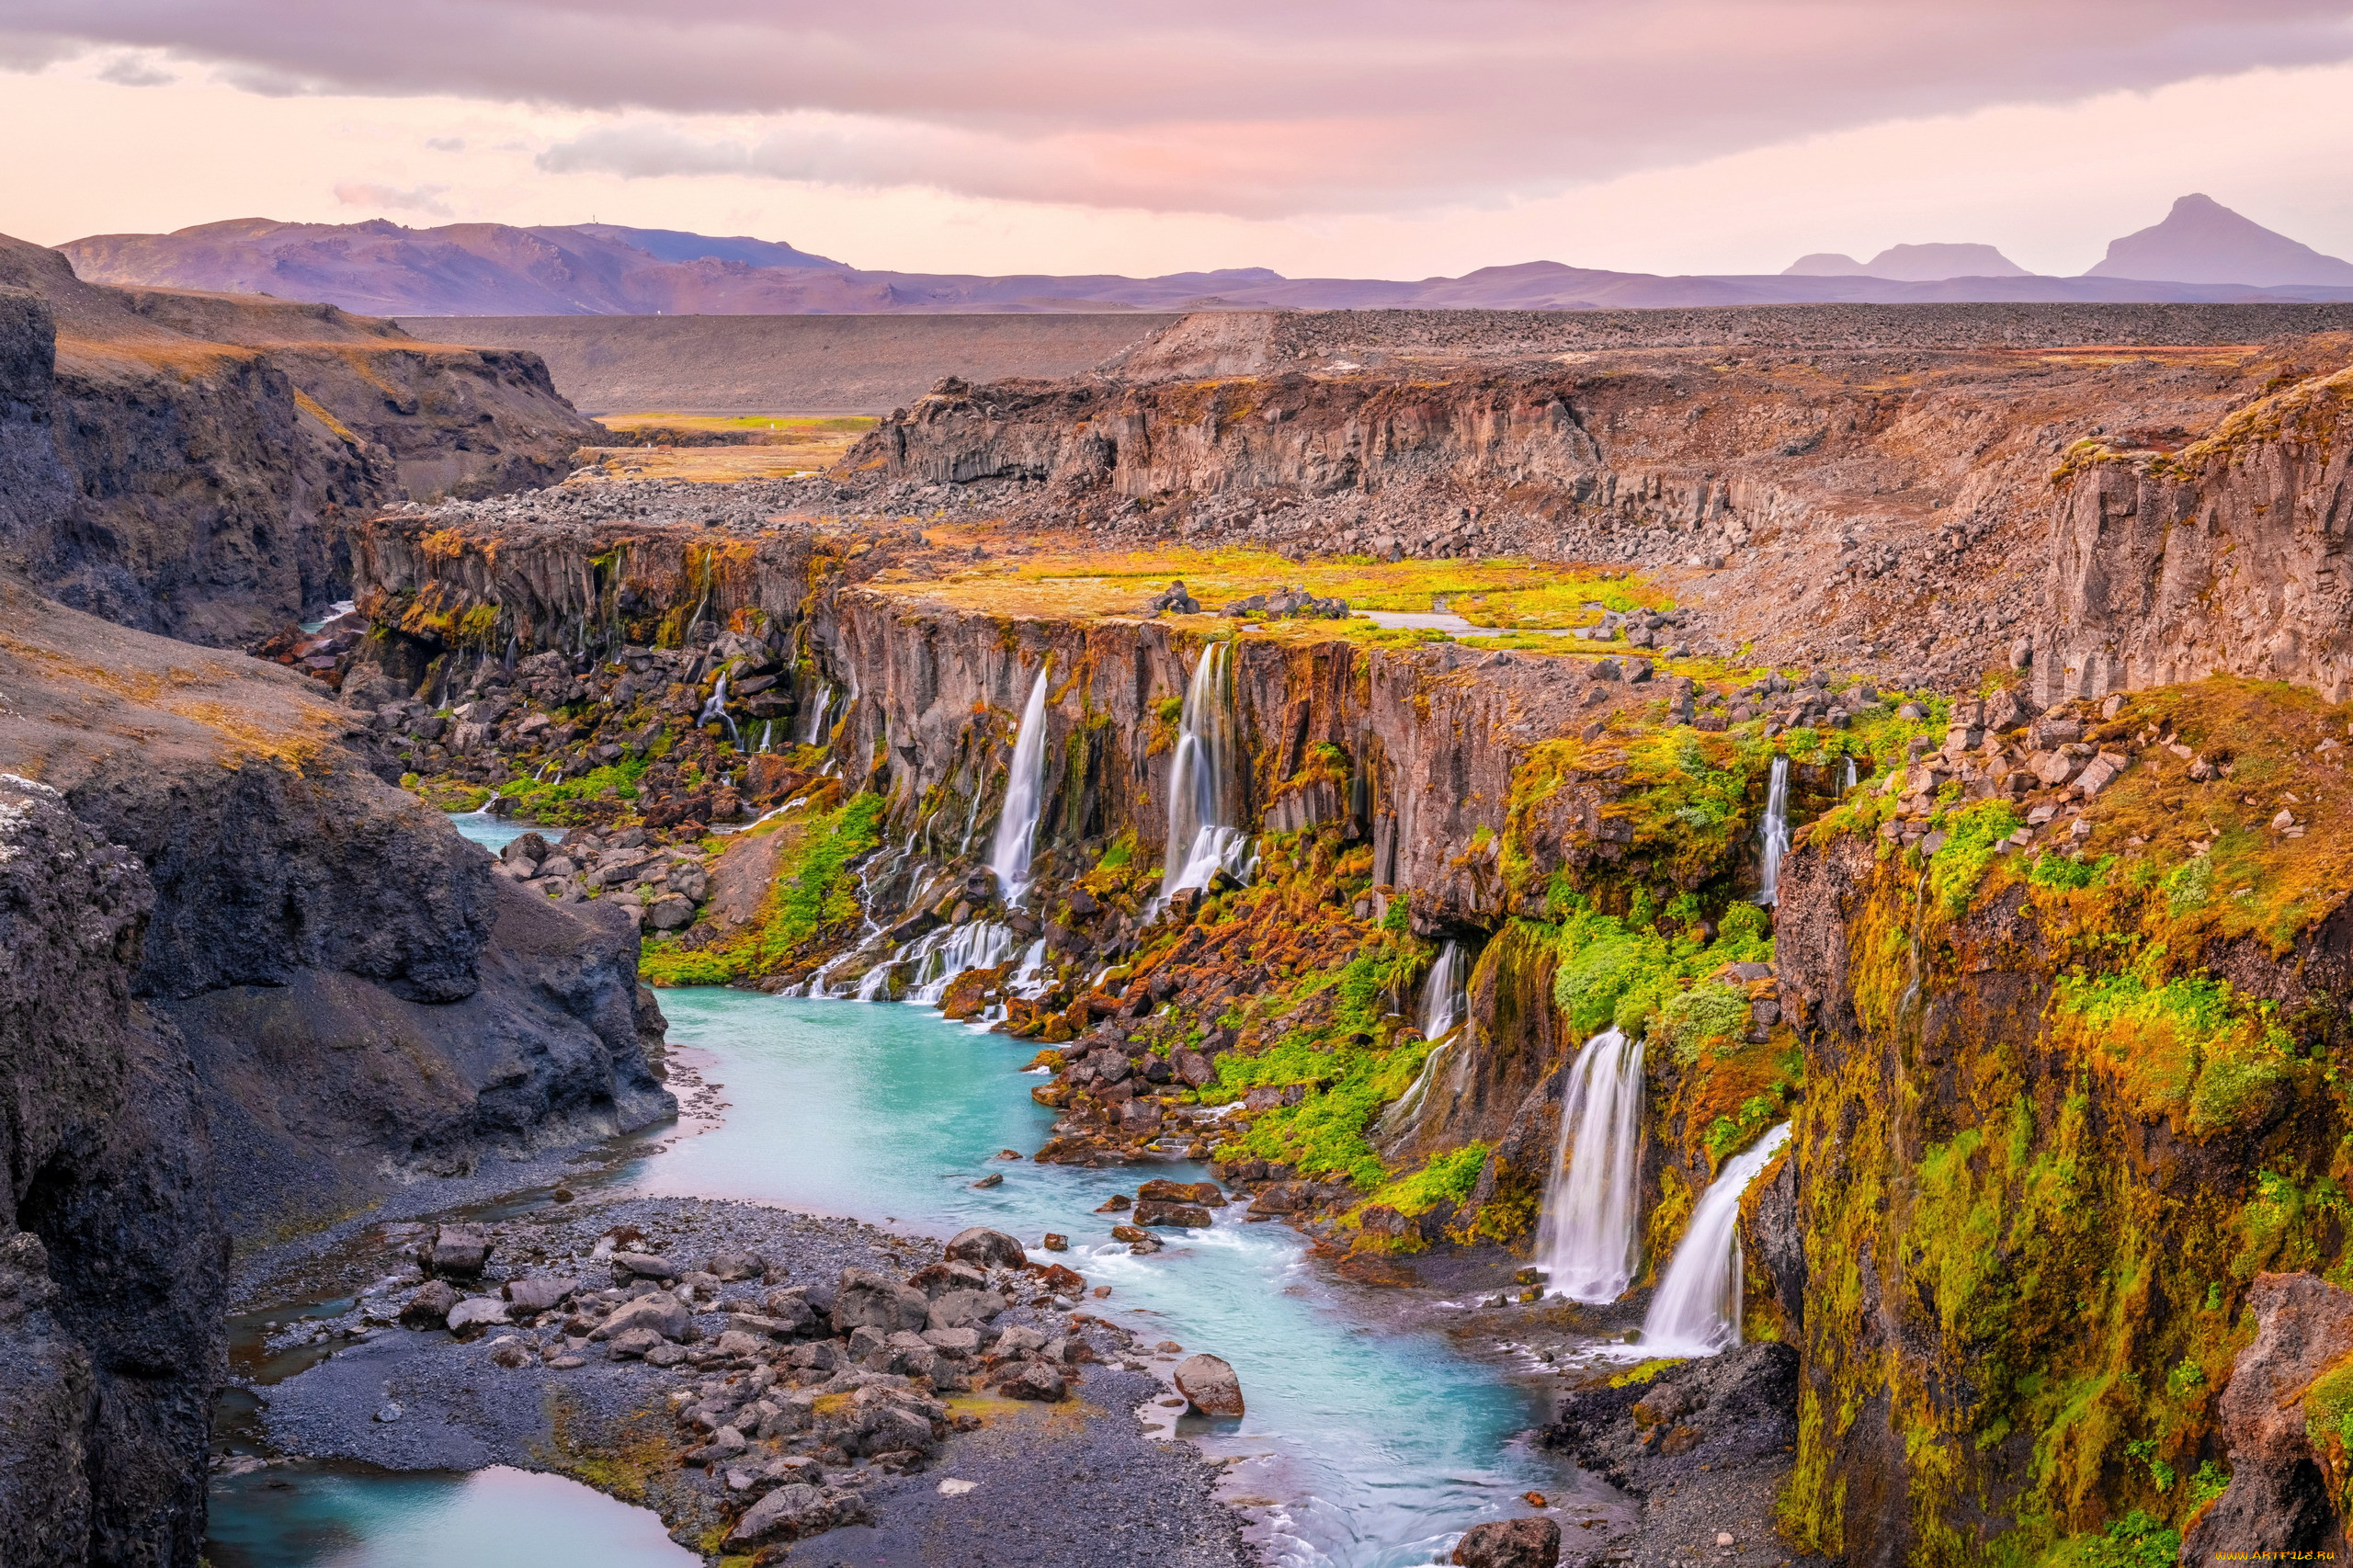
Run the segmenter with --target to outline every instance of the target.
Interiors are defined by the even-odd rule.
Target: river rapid
[[[1029,1099],[1029,1047],[909,1005],[795,999],[714,988],[664,992],[673,1056],[718,1094],[718,1119],[612,1172],[611,1182],[643,1195],[729,1199],[840,1215],[938,1236],[975,1223],[1008,1231],[1034,1247],[1048,1231],[1070,1237],[1068,1261],[1112,1295],[1092,1305],[1144,1334],[1222,1356],[1236,1367],[1249,1406],[1240,1422],[1184,1421],[1180,1436],[1233,1460],[1225,1493],[1246,1507],[1269,1560],[1289,1568],[1395,1568],[1441,1560],[1458,1532],[1481,1519],[1527,1511],[1520,1494],[1543,1491],[1567,1524],[1608,1509],[1608,1490],[1529,1444],[1521,1434],[1546,1417],[1539,1395],[1506,1365],[1462,1353],[1435,1328],[1401,1322],[1402,1293],[1347,1285],[1308,1259],[1303,1240],[1279,1222],[1249,1223],[1235,1204],[1207,1232],[1170,1232],[1165,1251],[1139,1258],[1108,1236],[1117,1215],[1094,1212],[1105,1199],[1156,1174],[1194,1181],[1207,1173],[1186,1164],[1097,1170],[998,1158],[1040,1145],[1054,1114]],[[562,1479],[499,1469],[456,1477],[290,1467],[216,1485],[211,1559],[218,1568],[347,1568],[435,1560],[496,1561],[504,1568],[628,1568],[692,1562],[649,1515]]]

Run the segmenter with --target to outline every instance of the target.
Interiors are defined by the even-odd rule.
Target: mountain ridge
[[[59,246],[85,279],[111,285],[253,293],[311,301],[377,316],[745,315],[861,313],[1056,313],[1210,309],[1600,309],[1802,303],[2018,302],[2308,302],[2353,299],[2353,266],[2343,284],[2303,282],[2271,288],[2099,276],[2063,279],[2030,275],[1904,279],[1864,275],[1655,275],[1530,261],[1415,280],[1328,278],[1291,278],[1258,267],[1157,275],[933,274],[856,268],[778,242],[601,224],[527,227],[475,222],[415,230],[381,219],[350,224],[302,224],[244,217],[156,234],[93,235]]]

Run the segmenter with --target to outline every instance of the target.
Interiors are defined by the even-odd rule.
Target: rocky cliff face
[[[122,631],[1,585],[17,669],[0,723],[0,757],[58,790],[75,815],[137,858],[157,901],[130,983],[185,1039],[222,1158],[241,1173],[223,1197],[241,1228],[298,1223],[354,1203],[390,1182],[469,1168],[483,1151],[562,1142],[643,1124],[671,1108],[649,1068],[638,1021],[634,928],[607,916],[527,901],[435,812],[379,781],[345,744],[366,745],[366,727],[290,671]]]
[[[222,1312],[227,1242],[190,1054],[176,1028],[135,994],[142,929],[155,897],[137,861],[73,815],[54,790],[12,776],[0,776],[0,1551],[12,1565],[193,1564],[201,1551],[207,1440],[213,1388],[224,1369]]]
[[[62,600],[130,625],[216,644],[248,643],[340,596],[348,579],[338,528],[346,515],[413,495],[485,494],[553,481],[594,429],[557,395],[535,356],[415,343],[390,325],[321,307],[248,298],[105,289],[79,282],[57,252],[0,241],[0,290],[8,293],[9,392],[0,445],[35,467],[39,483],[14,489],[0,521],[0,561]],[[54,361],[41,364],[43,335],[53,335]]]
[[[2080,351],[1821,344],[1696,350],[1597,348],[1520,358],[1446,341],[1287,355],[1288,336],[1337,326],[1190,318],[1151,338],[1104,375],[1057,382],[947,383],[874,431],[832,476],[866,506],[981,505],[1026,523],[1074,522],[1121,537],[1241,540],[1306,556],[1349,551],[1389,558],[1516,555],[1636,563],[1665,573],[1683,602],[1708,612],[1717,646],[1751,642],[1787,660],[1835,657],[1848,667],[1975,676],[2065,614],[2043,615],[2053,465],[2086,432],[2129,441],[2182,441],[2256,401],[2299,349],[2154,348],[2131,365]]]
[[[2037,693],[2045,702],[2231,673],[2313,685],[2339,698],[2353,692],[2353,591],[2345,557],[2353,525],[2353,369],[2335,368],[2353,355],[2353,339],[2313,340],[2312,359],[2324,367],[2231,415],[2210,435],[2169,453],[2086,442],[2063,465],[2048,582],[2049,653],[2037,670]]]

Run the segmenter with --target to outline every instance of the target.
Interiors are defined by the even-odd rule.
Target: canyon
[[[2335,1546],[2345,1533],[2344,1103],[2333,1064],[2347,990],[2343,769],[2353,723],[2339,589],[2353,335],[2327,306],[1805,312],[1193,314],[1082,376],[935,385],[818,476],[734,486],[574,481],[531,492],[378,498],[335,513],[322,578],[354,608],[258,660],[153,636],[138,601],[107,601],[119,626],[41,596],[71,575],[8,585],[0,736],[12,965],[0,979],[28,1119],[6,1123],[17,1178],[6,1376],[43,1426],[16,1450],[97,1456],[76,1469],[0,1471],[41,1562],[129,1561],[107,1531],[165,1529],[151,1561],[189,1561],[201,1502],[182,1463],[219,1367],[228,1242],[664,1118],[662,986],[925,1005],[1028,1043],[1045,1166],[1137,1187],[1105,1203],[1122,1259],[1253,1218],[1293,1228],[1330,1278],[1412,1302],[1452,1292],[1477,1343],[1545,1346],[1543,1442],[1631,1500],[1578,1561],[1687,1542],[1714,1496],[1736,1561],[1969,1563]],[[0,459],[52,477],[48,528],[83,504],[45,429],[39,301],[6,296],[27,324]],[[72,1249],[101,1204],[135,1278],[188,1278],[168,1312],[86,1300],[95,1266]],[[646,1494],[679,1530],[749,1516],[687,1478]],[[529,828],[494,858],[462,845],[432,806]],[[755,1336],[722,1352],[767,1388],[805,1367]],[[871,1371],[906,1378],[917,1348],[851,1341]],[[110,1020],[85,1039],[56,1031],[60,1009]],[[134,1379],[152,1415],[93,1392]],[[131,1426],[158,1457],[115,1471]],[[1207,1182],[1141,1182],[1164,1162]]]

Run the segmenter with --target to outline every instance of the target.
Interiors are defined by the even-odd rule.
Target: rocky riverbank
[[[345,1459],[396,1469],[551,1468],[658,1511],[679,1542],[712,1555],[803,1556],[862,1563],[949,1528],[986,1553],[1018,1540],[1025,1561],[1091,1565],[1108,1540],[1153,1561],[1208,1565],[1248,1562],[1237,1520],[1211,1499],[1217,1468],[1146,1437],[1132,1411],[1169,1393],[1167,1353],[1098,1315],[1097,1296],[1073,1269],[1029,1263],[1013,1237],[975,1230],[941,1245],[861,1224],[719,1200],[625,1199],[542,1203],[509,1219],[458,1224],[399,1222],[356,1234],[325,1266],[306,1258],[293,1273],[306,1290],[347,1287],[350,1305],[340,1316],[292,1315],[267,1334],[265,1354],[321,1357],[301,1374],[266,1387],[254,1436],[271,1452],[227,1454],[219,1467],[231,1477],[278,1463]],[[271,1299],[280,1281],[267,1276],[247,1281],[256,1301]]]

